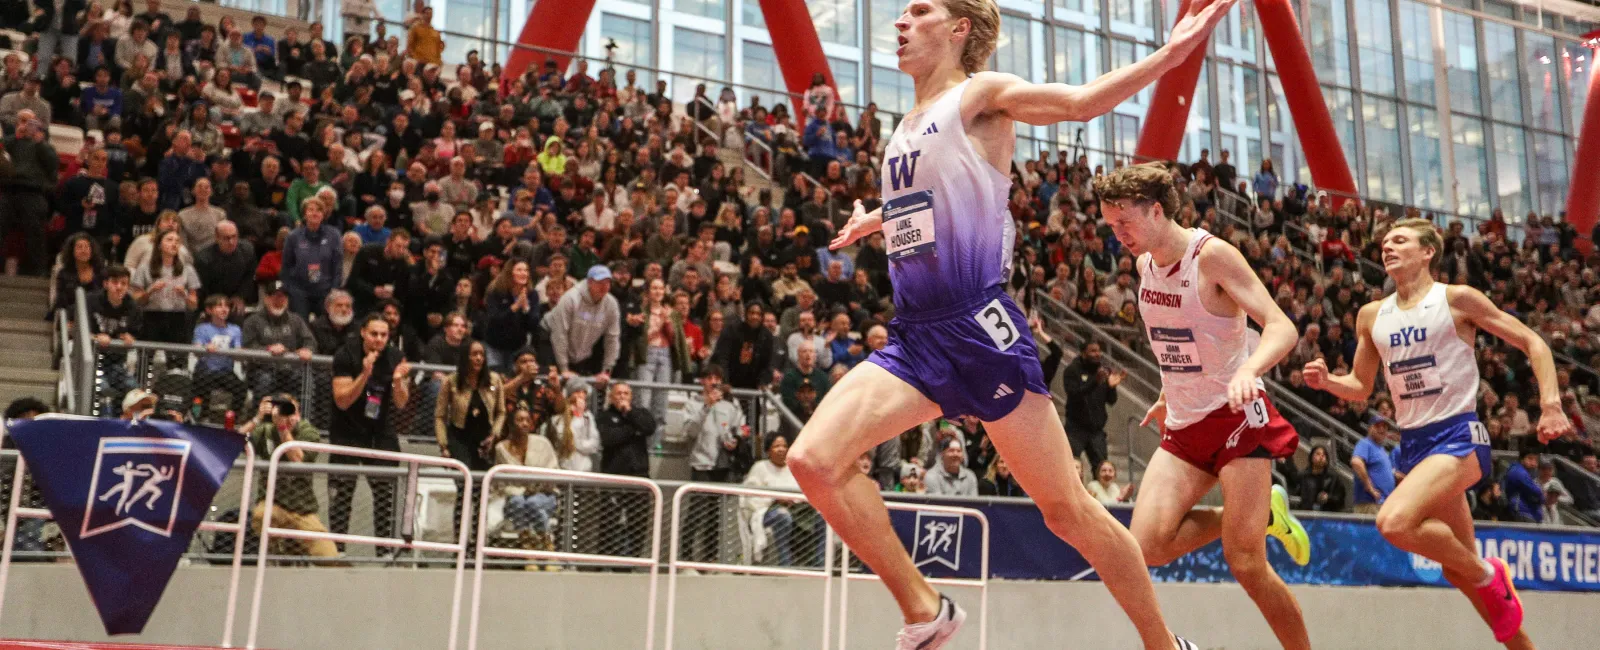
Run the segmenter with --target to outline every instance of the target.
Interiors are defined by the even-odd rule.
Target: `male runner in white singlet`
[[[1538,385],[1541,411],[1536,433],[1543,443],[1569,433],[1572,423],[1562,412],[1552,352],[1542,338],[1472,287],[1435,282],[1431,272],[1444,247],[1437,227],[1423,218],[1397,220],[1382,240],[1382,262],[1397,288],[1393,295],[1361,307],[1357,321],[1358,346],[1349,375],[1331,375],[1322,359],[1306,364],[1303,373],[1307,385],[1350,401],[1365,399],[1374,390],[1374,379],[1381,364],[1402,436],[1395,469],[1406,476],[1381,506],[1376,522],[1381,534],[1395,546],[1441,563],[1445,577],[1469,598],[1490,627],[1497,641],[1513,649],[1534,647],[1522,629],[1523,609],[1505,562],[1498,558],[1480,559],[1475,549],[1474,525],[1465,492],[1492,475],[1489,436],[1475,414],[1479,375],[1473,346],[1478,329],[1484,330],[1526,352]]]
[[[1094,181],[1105,219],[1125,248],[1138,255],[1138,305],[1161,370],[1163,391],[1144,419],[1162,424],[1162,442],[1146,469],[1130,527],[1151,566],[1163,565],[1220,537],[1231,572],[1262,612],[1284,649],[1309,649],[1310,641],[1296,600],[1268,562],[1264,532],[1278,537],[1298,564],[1309,562],[1309,541],[1289,511],[1285,492],[1271,483],[1272,461],[1295,453],[1299,436],[1269,402],[1259,378],[1292,349],[1298,332],[1236,248],[1201,229],[1184,228],[1173,221],[1179,199],[1165,164],[1144,164],[1118,170]],[[1225,508],[1195,508],[1198,501],[1220,482]],[[1263,326],[1258,345],[1251,345],[1246,317]]]
[[[1086,491],[1048,391],[1026,319],[1005,292],[1016,227],[1006,208],[1017,121],[1035,125],[1086,121],[1105,113],[1174,67],[1199,45],[1236,0],[1197,0],[1161,49],[1145,60],[1119,68],[1082,87],[1029,83],[1016,76],[981,70],[996,47],[1000,18],[994,0],[912,0],[894,25],[899,35],[898,66],[914,80],[916,103],[888,141],[882,171],[884,208],[866,213],[861,204],[830,245],[835,250],[878,230],[886,236],[896,310],[888,345],[848,373],[823,400],[789,452],[790,468],[812,503],[852,549],[880,577],[899,603],[906,624],[897,641],[903,650],[930,650],[941,647],[958,631],[965,614],[924,580],[893,530],[875,483],[854,469],[858,456],[905,430],[940,416],[976,415],[1021,484],[1039,506],[1050,529],[1082,553],[1135,624],[1146,649],[1189,648],[1167,629],[1134,538]]]

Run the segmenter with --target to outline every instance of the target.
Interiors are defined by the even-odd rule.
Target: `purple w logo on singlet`
[[[891,182],[892,191],[898,191],[905,187],[911,187],[914,183],[914,176],[916,172],[917,160],[920,156],[920,149],[904,155],[892,157],[888,160],[887,165]]]

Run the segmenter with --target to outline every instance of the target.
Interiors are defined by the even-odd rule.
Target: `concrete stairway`
[[[48,308],[48,281],[42,278],[0,276],[0,406],[22,397],[35,397],[54,407],[59,371],[53,369],[51,322],[44,318]]]

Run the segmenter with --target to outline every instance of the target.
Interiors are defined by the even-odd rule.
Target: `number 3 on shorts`
[[[1011,319],[1008,312],[1002,304],[1000,299],[996,298],[982,308],[974,317],[990,336],[998,350],[1005,351],[1019,340],[1019,331]]]

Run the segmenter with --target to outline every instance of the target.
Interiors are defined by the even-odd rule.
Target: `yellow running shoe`
[[[1300,522],[1290,511],[1287,491],[1281,485],[1273,485],[1271,492],[1270,518],[1267,530],[1268,535],[1279,540],[1285,549],[1297,565],[1304,566],[1310,562],[1311,546],[1308,535]]]

